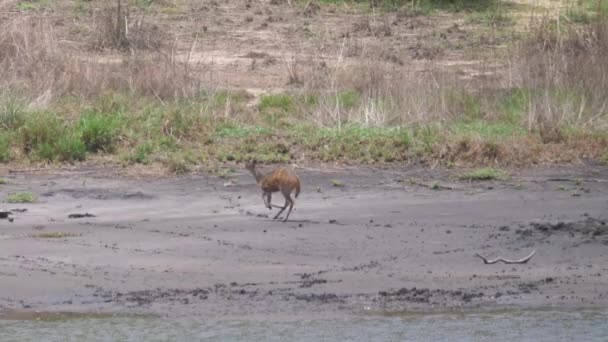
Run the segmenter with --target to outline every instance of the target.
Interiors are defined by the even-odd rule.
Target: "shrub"
[[[115,144],[120,134],[120,120],[118,115],[106,115],[96,112],[91,112],[83,115],[80,120],[79,128],[83,143],[88,151],[93,152],[103,151],[107,152],[111,152],[114,150]]]

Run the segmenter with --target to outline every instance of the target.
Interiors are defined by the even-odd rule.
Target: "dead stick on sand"
[[[500,257],[500,256],[494,259],[489,260],[478,253],[476,253],[476,256],[480,258],[484,261],[484,264],[494,264],[500,261],[506,264],[524,264],[526,263],[532,258],[536,251],[535,250],[530,254],[523,259],[515,260],[511,260]]]

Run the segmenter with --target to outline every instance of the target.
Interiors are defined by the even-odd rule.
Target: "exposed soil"
[[[312,2],[305,3],[280,1],[206,1],[181,1],[175,6],[162,2],[154,2],[148,7],[129,6],[132,30],[146,30],[143,34],[154,38],[162,45],[174,45],[176,59],[187,61],[200,78],[211,87],[246,90],[255,97],[261,93],[274,92],[302,86],[302,82],[310,81],[310,73],[327,74],[327,66],[378,65],[389,70],[404,70],[412,73],[449,70],[461,81],[485,80],[497,77],[495,58],[516,33],[525,30],[530,19],[529,6],[540,6],[537,1],[506,2],[503,11],[509,11],[515,19],[515,23],[498,29],[487,23],[476,21],[472,15],[465,11],[459,13],[439,12],[429,15],[420,15],[406,9],[391,12],[371,11],[364,5],[348,4],[331,5]],[[22,16],[41,16],[51,20],[54,32],[65,47],[100,63],[120,63],[120,53],[109,49],[93,49],[100,27],[96,26],[107,14],[107,7],[101,2],[84,3],[82,9],[75,6],[73,1],[62,0],[28,10],[20,9],[18,0],[9,0],[0,5],[0,23]],[[544,3],[541,5],[553,8],[558,4]]]
[[[30,191],[42,195],[38,204],[0,204],[0,211],[10,211],[13,222],[0,219],[0,312],[20,312],[24,310],[156,314],[175,316],[198,315],[210,318],[305,317],[413,310],[424,311],[513,307],[608,307],[608,215],[608,168],[589,164],[585,166],[527,170],[516,173],[510,180],[497,182],[461,182],[450,171],[415,168],[370,169],[366,168],[298,170],[304,187],[288,223],[270,220],[252,177],[243,171],[232,175],[232,181],[205,175],[150,179],[121,176],[119,170],[103,169],[30,174],[13,173],[6,176],[11,183],[0,188],[0,198],[13,191]],[[536,254],[526,265],[484,264],[474,253],[516,259],[527,255],[534,249]],[[41,238],[39,233],[67,232],[57,238]],[[443,186],[433,189],[423,185],[436,181]],[[274,204],[282,204],[279,196],[273,196]]]

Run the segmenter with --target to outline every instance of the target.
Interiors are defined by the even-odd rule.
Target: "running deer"
[[[268,209],[272,209],[271,198],[271,193],[280,191],[283,195],[285,199],[285,205],[282,207],[276,206],[282,209],[273,219],[277,219],[280,215],[287,207],[289,204],[289,209],[283,221],[286,222],[295,204],[290,195],[295,190],[295,198],[297,198],[300,192],[300,181],[294,170],[288,167],[278,167],[268,174],[264,175],[263,173],[256,169],[256,161],[248,162],[245,167],[252,173],[255,178],[258,185],[263,191],[262,196],[265,205]]]

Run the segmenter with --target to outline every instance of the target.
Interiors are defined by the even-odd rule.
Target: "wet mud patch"
[[[584,220],[569,222],[545,223],[540,223],[534,222],[527,228],[518,229],[514,232],[522,239],[535,239],[544,240],[550,236],[559,234],[563,235],[567,234],[569,237],[574,238],[584,239],[584,242],[600,242],[604,244],[608,244],[608,225],[605,220],[588,217]]]
[[[448,301],[453,302],[457,302],[470,303],[473,299],[485,297],[482,292],[458,290],[453,291],[449,290],[437,289],[433,290],[426,288],[414,288],[402,288],[397,290],[387,291],[380,291],[378,294],[378,302],[389,302],[402,301],[421,304],[440,304]]]
[[[213,290],[206,288],[182,289],[163,289],[159,288],[155,289],[124,292],[105,291],[99,288],[95,292],[94,297],[98,297],[105,303],[111,303],[122,304],[130,306],[140,306],[149,305],[156,302],[178,302],[184,304],[188,304],[192,301],[208,299],[208,295]]]
[[[346,296],[339,296],[335,294],[331,293],[311,294],[295,294],[291,293],[285,298],[293,298],[299,301],[304,301],[308,303],[317,303],[321,304],[338,303],[345,303]]]
[[[68,217],[69,219],[73,219],[86,218],[96,217],[96,216],[92,214],[87,212],[88,213],[77,213],[69,214]]]

